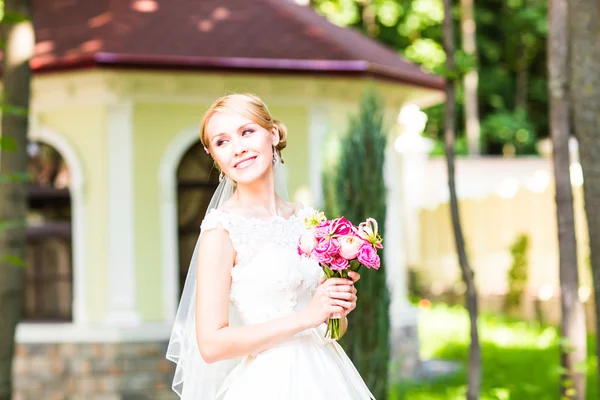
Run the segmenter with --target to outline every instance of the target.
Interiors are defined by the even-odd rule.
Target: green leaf
[[[25,267],[25,261],[19,257],[10,255],[6,256],[1,260],[5,263],[10,264],[14,266],[19,267]]]
[[[573,398],[577,393],[576,389],[570,387],[565,390],[565,395],[569,398]]]
[[[4,221],[0,221],[0,231],[4,231],[13,229],[17,228],[21,228],[26,226],[26,221],[24,220],[2,220]]]
[[[24,172],[17,172],[19,173],[4,174],[0,175],[0,184],[9,183],[24,182],[28,182],[30,178],[28,173]]]
[[[350,262],[350,266],[348,269],[351,271],[357,272],[359,269],[361,265],[359,261],[355,259]]]
[[[26,108],[22,107],[14,106],[4,103],[0,103],[0,110],[5,114],[23,116],[27,116],[29,112]]]
[[[586,361],[582,361],[578,363],[574,366],[575,371],[578,372],[583,373],[587,373],[588,369],[588,366]]]
[[[323,265],[323,268],[325,272],[326,278],[328,279],[332,277],[333,277],[334,273],[327,265]]]
[[[22,22],[27,21],[30,19],[25,16],[21,14],[13,12],[6,12],[3,17],[1,21],[2,23],[11,24],[21,23]]]
[[[0,136],[0,149],[7,151],[15,151],[17,148],[16,142],[13,138],[4,136]]]
[[[471,71],[477,69],[477,60],[475,56],[471,54],[469,54],[462,50],[458,50],[455,55],[455,60],[459,74],[466,74]]]
[[[444,65],[441,65],[436,68],[432,71],[436,74],[441,76],[449,80],[458,80],[460,77],[460,72],[456,70],[452,70],[448,68]]]

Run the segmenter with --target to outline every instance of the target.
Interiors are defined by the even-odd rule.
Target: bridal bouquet
[[[303,256],[310,257],[319,263],[323,269],[327,280],[334,277],[348,279],[348,271],[358,271],[361,265],[376,270],[380,268],[380,258],[376,251],[383,248],[381,236],[378,232],[378,225],[376,219],[370,218],[356,226],[342,216],[332,220],[328,220],[323,213],[318,211],[304,220],[308,231],[300,237],[298,245],[298,253]],[[329,319],[325,336],[334,339],[340,339],[340,316],[336,315]]]

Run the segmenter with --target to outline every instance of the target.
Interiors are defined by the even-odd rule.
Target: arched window
[[[72,321],[73,284],[71,228],[71,199],[69,188],[71,179],[70,172],[63,158],[53,147],[38,141],[31,141],[28,145],[28,194],[26,268],[26,276],[25,295],[23,305],[23,320],[28,322],[55,321]]]
[[[179,296],[181,294],[195,245],[198,238],[200,224],[204,216],[212,196],[219,183],[218,172],[214,166],[212,158],[204,150],[202,145],[199,141],[190,147],[182,158],[177,170],[178,206],[179,266],[179,278],[180,286]]]

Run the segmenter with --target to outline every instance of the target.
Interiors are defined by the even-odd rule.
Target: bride
[[[374,398],[345,352],[336,341],[325,338],[326,322],[334,314],[340,314],[342,335],[347,329],[347,315],[356,307],[357,291],[353,284],[361,277],[353,272],[350,280],[335,278],[324,280],[322,270],[316,262],[297,254],[298,239],[305,230],[304,218],[314,212],[310,207],[288,202],[282,171],[281,151],[286,147],[287,130],[281,122],[272,118],[266,106],[258,97],[248,94],[231,94],[216,100],[202,119],[200,136],[206,152],[212,157],[221,172],[221,180],[202,223],[167,351],[167,358],[177,363],[172,388],[184,400],[216,400],[269,399],[300,400],[361,400]]]

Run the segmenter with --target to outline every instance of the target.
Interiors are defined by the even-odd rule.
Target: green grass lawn
[[[479,322],[480,339],[482,344],[483,376],[481,400],[535,400],[558,399],[560,371],[558,345],[559,336],[556,328],[513,320],[496,315],[481,315]],[[432,381],[404,382],[395,387],[389,400],[443,400],[464,399],[466,391],[466,365],[469,335],[468,328],[468,314],[460,307],[450,307],[443,305],[436,305],[428,309],[422,309],[420,314],[419,331],[422,359],[432,358],[458,361],[463,366],[459,372],[451,376],[436,379]],[[593,336],[588,336],[587,389],[586,399],[599,399],[596,376],[595,344]]]

